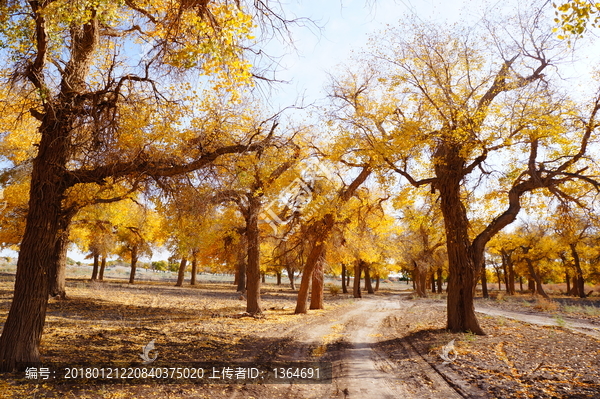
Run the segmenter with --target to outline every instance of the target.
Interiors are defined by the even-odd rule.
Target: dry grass
[[[560,309],[560,305],[557,302],[543,298],[537,298],[536,301],[533,306],[534,309],[540,311],[552,312],[556,311]]]

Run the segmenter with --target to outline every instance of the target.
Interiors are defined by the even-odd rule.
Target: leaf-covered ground
[[[80,279],[68,280],[67,301],[51,300],[41,350],[45,361],[74,363],[137,362],[144,346],[154,339],[159,359],[174,364],[215,361],[230,362],[246,361],[259,363],[303,353],[315,360],[340,360],[347,347],[344,342],[357,320],[342,325],[336,322],[357,304],[347,295],[326,295],[326,310],[310,311],[308,315],[293,315],[296,294],[286,286],[266,285],[263,290],[264,317],[256,318],[244,316],[245,302],[231,284],[215,283],[176,287],[170,282],[141,282],[132,286],[118,281],[95,283]],[[407,286],[397,284],[382,284],[382,292],[375,296],[379,303],[402,300],[402,306],[382,324],[376,347],[395,367],[389,371],[415,398],[428,397],[435,398],[436,380],[429,377],[433,370],[466,396],[482,393],[491,398],[600,398],[600,341],[560,327],[542,327],[508,319],[480,315],[480,321],[488,335],[452,334],[444,330],[445,312],[443,299],[413,299],[397,290]],[[314,385],[299,387],[282,385],[120,384],[70,385],[24,383],[23,373],[1,375],[0,398],[251,398],[360,397],[331,386]],[[0,277],[0,323],[4,321],[9,308],[14,275],[3,273]],[[327,324],[319,344],[301,351],[297,338],[302,332]],[[450,365],[443,365],[438,354],[452,338],[459,357]],[[537,311],[534,306],[505,304],[510,301],[487,301],[486,306],[513,306],[513,310]],[[419,361],[432,369],[426,373],[417,373],[415,367]],[[589,314],[586,320],[597,320],[599,316]]]
[[[408,343],[455,386],[465,385],[472,395],[481,394],[490,398],[600,398],[600,340],[576,333],[562,327],[545,327],[501,317],[479,315],[479,320],[487,335],[479,336],[472,334],[453,334],[444,329],[446,317],[445,308],[438,306],[442,300],[424,299],[415,299],[412,307],[402,314],[387,321],[393,327],[398,338],[380,342],[381,349],[399,362],[409,363],[413,360],[406,354],[406,350],[398,341],[403,340]],[[445,366],[440,356],[443,349],[451,340],[455,340],[456,360]],[[488,305],[498,304],[489,300]]]

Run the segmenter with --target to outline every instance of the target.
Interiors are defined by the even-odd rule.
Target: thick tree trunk
[[[62,227],[57,242],[56,254],[55,276],[51,283],[50,292],[49,296],[63,300],[67,298],[66,293],[66,278],[67,258],[68,242],[69,244],[68,235],[68,225],[64,229]],[[70,217],[68,222],[69,224],[71,219]],[[61,220],[61,224],[65,223]]]
[[[178,273],[178,277],[175,286],[180,287],[183,285],[184,280],[185,276],[185,272],[187,265],[187,258],[183,257],[182,258],[179,266]]]
[[[376,281],[375,290],[376,292],[379,291],[380,285],[380,276],[378,273],[376,276]]]
[[[277,286],[281,286],[282,284],[282,273],[281,271],[277,271],[276,273],[276,277],[277,281],[276,284]]]
[[[293,268],[288,265],[286,268],[288,274],[288,278],[290,282],[290,288],[293,290],[295,290],[295,272]]]
[[[439,183],[435,185],[440,193],[440,203],[445,226],[448,259],[449,263],[449,274],[447,304],[447,328],[453,332],[471,332],[480,335],[485,334],[479,325],[475,312],[473,301],[477,282],[483,262],[474,257],[481,254],[473,253],[468,231],[469,223],[466,210],[461,200],[461,186],[465,161],[462,157],[460,144],[451,142],[440,145],[434,154],[435,166],[435,172]]]
[[[514,267],[511,254],[502,249],[501,254],[502,263],[504,271],[505,276],[505,280],[506,290],[509,295],[516,295],[515,282],[515,276]]]
[[[362,298],[360,285],[361,286],[360,282],[362,270],[362,261],[357,261],[355,262],[354,273],[353,296],[355,298]]]
[[[15,280],[13,300],[0,337],[0,371],[11,371],[29,365],[40,361],[39,346],[44,325],[51,284],[55,281],[57,272],[56,267],[59,262],[59,253],[57,249],[62,234],[65,230],[62,203],[67,186],[65,175],[67,161],[69,128],[60,114],[45,115],[39,130],[41,137],[36,158],[34,159],[30,186],[28,212],[24,234],[21,242]]]
[[[261,207],[260,197],[252,195],[248,195],[248,208],[246,218],[247,254],[247,281],[246,285],[247,289],[247,313],[254,315],[262,313],[261,304],[260,292],[261,286],[260,257],[260,239],[258,223],[258,217]]]
[[[103,281],[104,274],[106,263],[106,256],[102,255],[98,279],[99,281]]]
[[[374,290],[373,290],[371,278],[370,273],[370,268],[369,264],[365,263],[364,262],[364,266],[365,286],[365,290],[366,288],[368,294],[374,294]]]
[[[437,272],[437,281],[438,293],[442,293],[443,291],[443,269],[440,267]]]
[[[583,276],[583,272],[581,267],[580,258],[575,243],[569,244],[574,261],[574,264],[576,272],[576,282],[578,294],[579,298],[586,298],[585,287],[585,281]]]
[[[59,231],[56,244],[54,257],[56,264],[53,266],[55,270],[55,276],[51,282],[50,292],[50,296],[60,299],[66,299],[66,279],[67,255],[69,240],[69,227],[74,216],[76,215],[78,208],[72,208],[68,209],[63,209],[59,222]]]
[[[566,291],[567,295],[569,295],[571,294],[570,277],[568,270],[569,269],[565,269],[565,275],[566,287]]]
[[[499,267],[495,267],[496,275],[497,276],[498,288],[499,292],[502,288],[501,287],[501,282],[503,278],[503,277],[501,273],[501,269]]]
[[[530,274],[535,282],[535,288],[534,292],[542,296],[547,299],[549,299],[549,297],[545,292],[542,285],[542,282],[538,274],[535,270],[532,260],[528,258],[525,258],[528,268]]]
[[[307,313],[307,303],[309,286],[312,278],[312,274],[315,267],[322,257],[325,247],[325,243],[334,225],[335,218],[333,213],[328,213],[321,219],[314,224],[313,229],[313,244],[306,261],[302,274],[302,278],[296,304],[295,314]],[[339,202],[343,204],[349,200],[354,194],[356,190],[368,177],[371,173],[371,166],[365,165],[360,173],[347,188],[338,194]]]
[[[435,276],[435,272],[433,269],[430,276],[430,282],[432,293],[436,293],[436,285]]]
[[[93,281],[97,280],[98,276],[99,268],[99,253],[95,252],[93,252],[93,267],[91,279]]]
[[[306,313],[307,309],[308,292],[309,290],[313,272],[318,263],[321,259],[325,248],[325,242],[334,224],[334,219],[333,214],[326,214],[322,220],[318,221],[315,227],[313,236],[314,242],[307,259],[305,263],[297,299],[295,314]]]
[[[347,268],[345,263],[342,263],[342,271],[341,275],[342,279],[341,278],[342,287],[342,291],[345,295],[346,294],[348,293],[346,281]]]
[[[311,296],[309,309],[324,309],[323,297],[324,295],[324,285],[323,262],[323,257],[317,263],[314,269],[312,274],[311,291]]]
[[[414,265],[413,274],[413,287],[415,288],[417,296],[423,298],[427,298],[426,281],[426,271],[422,271],[416,261],[413,260],[413,267]]]
[[[528,279],[528,290],[531,294],[535,294],[536,293],[536,289],[535,280],[531,275],[530,273],[530,277]]]
[[[131,249],[131,258],[130,273],[129,284],[134,284],[137,265],[138,259],[138,246],[136,243]]]
[[[512,260],[507,264],[508,270],[508,291],[510,295],[515,295],[516,293],[515,283],[516,275],[514,269],[514,265],[512,261]]]
[[[266,283],[266,273],[261,273],[261,281],[263,284]]]
[[[576,296],[580,296],[579,287],[577,279],[577,276],[573,276],[572,278],[572,282],[571,295]]]
[[[197,259],[195,255],[192,255],[191,270],[190,286],[191,285],[196,285],[197,281]]]

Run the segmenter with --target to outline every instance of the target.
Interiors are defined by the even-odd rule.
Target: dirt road
[[[309,386],[290,386],[283,396],[290,398],[342,398],[346,399],[363,398],[453,399],[462,397],[426,362],[411,348],[409,343],[404,343],[405,352],[402,357],[413,359],[403,367],[399,366],[377,347],[380,340],[402,339],[394,335],[393,329],[386,327],[386,321],[390,318],[397,318],[413,304],[399,296],[391,297],[376,297],[358,300],[349,308],[323,316],[320,320],[312,322],[307,328],[295,328],[287,333],[294,338],[294,344],[288,346],[288,350],[279,354],[280,360],[307,360],[322,352],[328,352],[325,358],[333,362],[333,383],[329,385]],[[282,394],[281,389],[277,389],[278,395]]]

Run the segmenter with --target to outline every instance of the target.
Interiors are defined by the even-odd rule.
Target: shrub
[[[559,304],[554,301],[545,299],[546,298],[538,298],[535,303],[533,307],[535,309],[541,311],[557,311],[559,308]]]
[[[337,296],[340,292],[340,287],[334,284],[328,284],[328,288],[329,292],[332,296]]]

